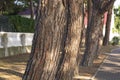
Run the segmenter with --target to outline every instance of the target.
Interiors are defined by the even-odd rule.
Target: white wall
[[[18,46],[22,46],[21,41],[21,37],[19,37],[23,34],[25,35],[25,46],[27,46],[32,45],[33,33],[19,33],[7,32],[0,32],[0,48],[4,48],[3,47],[1,44],[1,38],[3,34],[7,34],[8,40],[8,42],[7,47]]]
[[[32,45],[33,33],[20,33],[6,32],[0,32],[0,57],[5,57],[19,54],[24,53],[30,53],[31,49],[30,45],[31,46]]]

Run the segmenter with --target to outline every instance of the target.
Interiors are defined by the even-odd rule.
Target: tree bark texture
[[[104,17],[102,17],[100,25],[99,26],[98,37],[97,41],[98,40],[96,51],[95,54],[96,52],[95,57],[95,58],[99,58],[98,57],[100,53],[100,51],[103,41],[103,30],[104,20],[103,22],[104,18],[103,20]]]
[[[68,11],[69,15],[68,13],[69,16],[68,21],[67,25],[68,23],[68,28],[67,37],[65,43],[65,50],[64,55],[61,60],[62,62],[63,63],[59,65],[61,65],[56,76],[57,76],[56,79],[57,80],[73,80],[73,77],[75,73],[76,75],[79,71],[78,72],[79,68],[79,61],[76,60],[79,60],[78,55],[80,54],[78,54],[80,42],[81,28],[82,28],[83,16],[82,12],[83,10],[83,1],[81,0],[69,0],[68,3],[68,9],[69,7]]]
[[[85,42],[86,40],[85,47],[85,52],[83,56],[83,59],[81,64],[84,66],[91,66],[93,63],[94,58],[97,50],[98,48],[98,44],[99,40],[98,42],[99,34],[98,36],[99,32],[99,27],[98,26],[100,25],[101,21],[101,17],[99,16],[100,17],[96,16],[98,13],[95,13],[93,9],[93,11],[94,15],[90,16],[93,17],[90,19],[92,19],[90,23],[89,25],[88,23],[86,34],[86,38]]]
[[[83,9],[82,13],[83,11],[83,17],[82,21],[83,19],[82,23],[81,34],[80,45],[79,49],[80,47],[79,52],[81,51],[81,47],[84,47],[84,44],[83,39],[85,42],[85,27],[84,23],[85,13],[85,6],[84,8],[85,4],[83,1],[83,6],[82,11]]]
[[[62,1],[58,0],[51,0],[53,1],[47,0],[39,0],[39,4],[38,9],[36,23],[36,28],[33,41],[32,49],[29,61],[27,65],[27,67],[25,73],[23,77],[23,80],[54,80],[55,78],[56,73],[59,62],[59,59],[62,54],[62,48],[64,48],[64,44],[63,39],[67,37],[64,36],[65,33],[64,33],[66,26],[67,21],[66,20],[67,17],[65,16],[68,14],[65,14],[66,10]]]
[[[93,5],[89,7],[92,7],[90,8],[92,11],[92,13],[87,16],[91,17],[87,20],[89,20],[88,23],[86,34],[86,41],[85,46],[86,44],[85,48],[86,46],[85,52],[83,56],[83,58],[81,64],[83,66],[92,66],[95,56],[96,55],[98,50],[99,36],[100,27],[99,27],[101,22],[102,16],[105,12],[106,11],[109,9],[110,9],[110,8],[113,4],[115,0],[111,0],[106,2],[106,0],[104,3],[104,0],[91,0],[91,2],[89,4],[93,3],[91,4]]]
[[[22,80],[73,80],[74,73],[75,69],[75,65],[78,66],[77,63],[76,59],[77,59],[78,52],[80,40],[81,27],[82,19],[81,9],[82,5],[82,0],[43,0],[39,0],[39,2],[36,20],[35,30],[33,42],[32,49],[28,63],[23,77]]]
[[[108,12],[107,17],[107,21],[105,29],[105,35],[103,41],[103,46],[105,46],[109,44],[109,40],[110,32],[110,27],[112,14],[112,7]]]

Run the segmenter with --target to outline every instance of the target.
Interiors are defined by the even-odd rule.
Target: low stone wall
[[[14,55],[24,53],[29,53],[31,50],[32,41],[33,37],[33,33],[19,33],[5,32],[0,32],[0,57],[5,57]]]
[[[5,48],[0,48],[0,58],[5,57],[16,55],[20,54],[29,53],[30,53],[31,49],[31,46],[26,46],[24,47],[20,46],[17,46],[13,47],[8,47],[7,50],[8,51],[6,56],[5,52]]]

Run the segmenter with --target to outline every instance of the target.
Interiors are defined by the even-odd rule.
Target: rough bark
[[[63,1],[57,0],[51,0],[53,1],[47,0],[39,0],[39,4],[38,9],[36,22],[36,28],[33,41],[32,49],[29,61],[28,62],[27,67],[25,73],[23,77],[23,80],[55,80],[55,76],[59,62],[59,59],[62,54],[63,50],[62,48],[64,48],[64,44],[63,39],[65,38],[64,33],[66,25],[66,17],[65,10],[66,10],[62,2]]]
[[[73,80],[73,78],[76,67],[78,67],[76,59],[77,59],[78,52],[80,40],[81,26],[82,21],[82,17],[81,10],[82,0],[51,0],[39,0],[38,10],[37,14],[35,32],[33,41],[32,50],[30,56],[30,58],[27,65],[26,70],[22,79],[23,80]]]
[[[90,19],[92,19],[90,23],[89,25],[88,23],[86,34],[86,40],[84,41],[86,41],[85,45],[86,49],[85,47],[85,52],[83,56],[82,63],[81,62],[82,66],[91,66],[93,63],[94,58],[97,50],[98,48],[98,40],[99,36],[98,33],[99,35],[99,30],[98,26],[99,26],[101,21],[101,17],[99,16],[100,17],[96,16],[98,14],[94,12],[94,9],[93,11],[94,15],[92,15],[92,18]]]
[[[107,17],[107,21],[105,29],[105,35],[103,41],[103,46],[105,46],[109,44],[109,40],[110,32],[110,27],[112,14],[112,7],[108,12]]]
[[[78,53],[79,49],[80,39],[82,24],[83,14],[80,12],[84,11],[82,10],[83,2],[82,0],[76,0],[78,1],[73,0],[69,0],[68,2],[68,6],[69,8],[68,13],[71,13],[67,15],[69,15],[68,24],[67,22],[68,26],[68,29],[67,38],[65,42],[65,50],[64,55],[61,60],[62,60],[62,64],[59,65],[61,65],[56,76],[56,80],[73,80],[73,77],[75,73],[76,75],[79,71],[78,72],[79,64],[77,63],[77,61],[78,63],[77,58],[79,54]]]
[[[113,5],[113,4],[115,0],[111,0],[104,3],[104,1],[100,0],[91,0],[93,5],[91,6],[92,8],[92,14],[91,14],[87,16],[91,16],[91,19],[87,19],[89,20],[88,23],[86,34],[86,44],[85,42],[86,47],[83,57],[81,64],[83,66],[92,66],[95,56],[96,53],[97,55],[97,52],[95,52],[99,50],[97,50],[98,48],[97,47],[98,43],[99,39],[98,41],[99,35],[99,26],[101,22],[102,16],[104,12],[110,9],[111,5]]]
[[[83,14],[82,12],[83,16],[82,22],[81,35],[80,41],[80,45],[79,49],[80,47],[79,52],[81,51],[81,47],[85,47],[84,46],[83,40],[85,39],[85,27],[84,23],[85,13],[85,5],[84,7],[85,3],[83,1],[83,6],[82,10]]]
[[[95,54],[96,52],[95,57],[96,59],[100,53],[100,51],[103,41],[103,28],[104,22],[102,17],[100,25],[99,24],[98,36],[99,34],[98,39],[97,48]]]

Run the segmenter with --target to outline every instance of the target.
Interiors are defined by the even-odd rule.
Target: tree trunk
[[[79,60],[78,57],[79,54],[78,54],[80,42],[81,28],[82,28],[83,16],[82,12],[83,10],[83,1],[81,0],[76,0],[78,1],[73,0],[69,0],[68,3],[68,8],[69,6],[68,13],[69,13],[68,16],[69,17],[68,20],[68,27],[67,38],[65,42],[65,50],[64,55],[61,59],[62,64],[61,62],[60,66],[61,65],[56,76],[56,80],[73,80],[73,76],[77,74],[79,74],[79,61],[76,60]]]
[[[77,1],[71,0],[51,0],[53,1],[47,0],[39,0],[39,4],[38,9],[36,21],[36,28],[33,41],[32,49],[28,63],[22,80],[73,80],[72,77],[74,76],[75,66],[75,65],[78,66],[77,63],[76,59],[77,59],[78,52],[80,40],[80,36],[82,19],[82,15],[81,11],[82,1],[78,0]]]
[[[104,22],[103,24],[103,19],[101,19],[101,24],[100,22],[98,34],[99,35],[98,38],[97,48],[95,54],[96,52],[95,57],[96,58],[98,58],[98,54],[99,55],[102,44],[103,40],[103,26]]]
[[[67,24],[66,17],[67,19],[65,11],[66,9],[63,4],[62,1],[54,0],[53,1],[47,0],[39,0],[39,3],[36,22],[36,28],[33,41],[32,49],[29,61],[28,62],[27,67],[25,73],[23,77],[23,80],[54,80],[55,78],[55,76],[59,62],[59,59],[63,52],[64,44],[63,40],[66,38],[64,34],[65,34],[66,22]]]
[[[31,19],[34,19],[34,9],[33,2],[34,1],[30,0],[30,4],[31,14]]]
[[[98,16],[98,12],[97,14],[96,12],[93,8],[93,12],[92,10],[93,14],[92,15],[91,21],[92,22],[88,23],[86,34],[86,38],[85,42],[86,40],[85,48],[86,46],[85,52],[83,56],[82,62],[81,65],[84,66],[91,66],[93,63],[93,59],[94,61],[95,54],[98,54],[96,52],[98,48],[98,44],[99,32],[99,27],[98,27],[100,24],[101,20],[101,16]]]
[[[85,46],[86,44],[85,48],[86,47],[83,57],[81,64],[83,66],[92,66],[95,56],[97,53],[96,51],[99,51],[97,50],[98,48],[99,39],[98,41],[99,35],[99,28],[100,30],[99,26],[101,22],[102,16],[105,12],[111,8],[111,6],[113,6],[115,0],[110,0],[106,2],[105,0],[105,2],[101,0],[94,0],[90,1],[92,2],[92,7],[91,5],[92,11],[91,15],[87,15],[91,17],[87,20],[91,20],[89,21],[88,22],[87,30],[86,33],[87,31],[86,36],[86,41]]]
[[[109,44],[109,40],[110,32],[110,27],[112,14],[112,7],[108,12],[107,17],[107,21],[106,25],[105,34],[103,41],[103,46],[105,46]]]
[[[85,3],[83,1],[83,10],[82,8],[83,12],[82,10],[83,14],[82,12],[83,15],[84,13],[82,22],[81,35],[80,42],[80,46],[79,49],[80,47],[79,52],[81,51],[81,47],[85,47],[84,46],[83,40],[85,39],[85,27],[84,23],[85,13],[85,6],[84,8]]]

